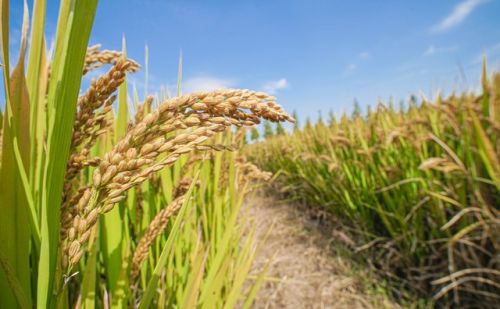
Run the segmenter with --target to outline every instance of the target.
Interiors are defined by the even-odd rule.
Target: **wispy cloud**
[[[458,4],[453,8],[452,12],[445,17],[438,23],[431,28],[431,31],[436,33],[440,32],[444,32],[456,26],[464,21],[479,5],[489,2],[489,0],[464,0]]]
[[[263,90],[270,94],[276,94],[277,91],[280,90],[284,89],[289,87],[289,84],[286,78],[281,78],[281,79],[274,81],[270,81],[264,84],[262,88],[263,88]]]
[[[357,68],[357,64],[353,63],[351,63],[346,67],[346,71],[349,72],[355,71]]]
[[[366,51],[362,52],[359,54],[359,58],[363,60],[368,59],[371,57],[371,53],[370,53]]]
[[[446,53],[453,52],[457,50],[457,46],[437,47],[433,45],[431,45],[424,51],[423,55],[425,56],[429,56],[442,53]]]
[[[367,60],[371,58],[371,53],[367,51],[363,51],[358,54],[357,59],[353,62],[349,63],[346,67],[346,72],[349,73],[353,72],[358,69],[360,63]]]
[[[190,78],[183,82],[183,93],[189,93],[197,91],[209,91],[218,89],[222,89],[234,87],[235,82],[231,80],[219,78],[211,76],[199,76]]]

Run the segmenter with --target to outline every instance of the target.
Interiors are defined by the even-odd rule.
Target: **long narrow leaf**
[[[98,0],[73,0],[61,2],[61,9],[56,40],[56,60],[52,67],[48,100],[49,123],[47,138],[47,161],[44,171],[44,186],[41,209],[42,215],[41,231],[42,237],[37,294],[37,307],[44,308],[56,306],[53,296],[53,286],[56,281],[56,290],[60,289],[61,278],[56,277],[57,258],[59,241],[60,209],[64,177],[71,140],[77,100],[82,74],[84,60]]]

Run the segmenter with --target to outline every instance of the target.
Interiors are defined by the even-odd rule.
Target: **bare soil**
[[[349,239],[341,230],[340,226],[330,225],[325,229],[318,218],[314,218],[294,206],[279,202],[274,198],[258,193],[247,201],[243,211],[248,215],[253,216],[257,225],[257,235],[263,243],[255,262],[253,272],[257,274],[264,269],[265,265],[270,263],[265,281],[262,286],[255,302],[253,308],[386,308],[400,308],[397,304],[389,300],[382,289],[378,289],[370,273],[355,263],[344,246],[339,243],[349,243]]]

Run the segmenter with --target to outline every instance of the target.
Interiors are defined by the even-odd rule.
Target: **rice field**
[[[432,102],[426,98],[414,99],[399,108],[381,103],[363,113],[359,111],[337,118],[332,116],[326,121],[320,119],[315,125],[308,121],[301,127],[296,125],[292,134],[279,134],[279,130],[268,132],[266,138],[249,145],[246,153],[258,166],[277,175],[274,187],[283,192],[287,199],[298,201],[343,218],[348,231],[359,239],[354,252],[361,253],[370,265],[399,289],[430,301],[429,306],[484,307],[494,309],[500,302],[499,242],[500,168],[500,73],[488,74],[484,63],[481,93],[454,94],[445,98],[439,96]]]

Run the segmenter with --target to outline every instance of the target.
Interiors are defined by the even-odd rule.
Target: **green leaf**
[[[32,187],[35,182],[35,175],[37,156],[41,154],[41,149],[35,145],[42,144],[43,134],[44,130],[40,130],[38,121],[43,120],[44,109],[43,106],[45,98],[45,87],[44,83],[47,73],[45,67],[45,57],[44,30],[46,7],[46,0],[34,0],[33,15],[31,30],[31,39],[28,59],[27,76],[27,85],[30,98],[30,118],[31,160],[29,177]],[[44,93],[39,93],[42,88]],[[36,188],[32,188],[33,193]]]
[[[14,271],[8,261],[6,255],[5,257],[3,253],[0,249],[0,265],[5,275],[6,279],[9,284],[9,286],[16,298],[18,306],[22,308],[27,309],[31,308],[30,302],[24,292],[20,282],[14,273]]]
[[[115,143],[117,142],[125,135],[127,127],[128,121],[128,116],[127,93],[127,82],[126,77],[124,81],[119,87],[118,108],[115,131]],[[122,51],[123,57],[126,57],[126,44],[125,37],[123,37],[122,42]]]
[[[103,268],[106,275],[106,279],[109,292],[113,295],[120,275],[123,258],[123,242],[125,239],[124,233],[126,229],[124,218],[124,214],[125,208],[124,203],[120,203],[115,207],[102,218],[102,225],[101,234],[102,240],[100,244],[103,258],[104,266]],[[102,142],[99,148],[98,156],[101,156],[111,150],[113,146],[114,140],[112,134],[102,136]]]
[[[180,308],[195,308],[197,303],[198,298],[201,284],[205,268],[205,264],[207,260],[208,251],[205,252],[200,248],[197,254],[191,264],[192,264],[189,270],[189,276],[185,290],[184,298],[180,304],[178,304]]]
[[[271,258],[266,264],[263,269],[259,274],[252,286],[252,287],[246,296],[245,302],[241,308],[246,309],[250,308],[254,301],[261,286],[264,281],[267,272],[271,264],[272,260]]]
[[[56,282],[56,293],[60,293],[62,276],[56,276],[57,259],[59,247],[60,219],[60,209],[65,170],[70,147],[77,100],[81,82],[83,66],[89,38],[97,4],[97,0],[73,0],[61,2],[56,41],[55,58],[51,71],[47,104],[48,120],[47,145],[47,159],[44,169],[43,194],[40,208],[42,213],[41,226],[42,240],[40,254],[37,293],[37,308],[44,308],[54,307],[56,302],[53,296],[53,287]]]
[[[111,308],[122,308],[126,307],[126,296],[130,293],[130,289],[128,277],[129,271],[129,262],[130,258],[131,250],[130,246],[128,245],[129,241],[129,237],[128,237],[122,241],[124,242],[123,246],[121,266],[120,272],[117,280],[116,285],[114,292],[112,296],[112,301]],[[128,227],[127,219],[124,224]]]
[[[97,242],[94,242],[89,249],[90,253],[88,258],[86,262],[85,271],[84,270],[81,286],[81,297],[84,309],[89,309],[95,308],[96,300],[96,292],[97,270],[98,266],[97,263],[97,259],[98,249]]]
[[[1,166],[0,177],[2,184],[0,188],[0,211],[2,215],[0,219],[0,251],[4,251],[6,263],[11,266],[14,274],[18,279],[29,306],[31,306],[31,287],[29,246],[31,237],[30,224],[34,232],[35,247],[39,244],[36,215],[30,209],[34,210],[31,195],[31,191],[27,182],[26,170],[28,170],[30,149],[29,132],[29,118],[23,116],[29,113],[29,101],[24,72],[24,59],[26,48],[28,17],[27,5],[25,2],[20,54],[18,62],[10,78],[6,80],[5,86],[6,102],[6,110],[5,114],[6,124],[3,129]],[[8,307],[17,304],[15,296],[7,286],[9,281],[5,273],[0,272],[0,307]],[[8,61],[5,54],[3,54],[4,63]],[[2,10],[2,14],[8,12]],[[3,72],[6,78],[7,72]],[[5,1],[1,7],[4,8]]]

